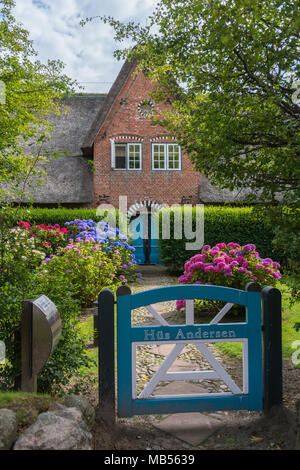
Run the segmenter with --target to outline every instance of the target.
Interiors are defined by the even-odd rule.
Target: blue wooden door
[[[141,214],[130,222],[130,228],[132,239],[131,245],[135,248],[135,255],[138,260],[140,264],[159,264],[158,234],[157,219],[150,214]]]
[[[196,412],[219,410],[263,410],[262,338],[261,315],[261,292],[240,290],[218,286],[180,285],[144,291],[139,293],[119,296],[117,302],[117,372],[118,394],[118,413],[120,417],[128,417],[133,415]],[[206,394],[197,396],[182,395],[178,396],[155,396],[150,393],[159,380],[183,380],[177,374],[169,373],[166,367],[184,347],[187,343],[193,343],[212,365],[212,369],[206,371],[182,372],[184,380],[222,379],[230,389],[229,393]],[[174,356],[166,359],[160,368],[147,384],[143,391],[137,397],[135,382],[135,348],[139,345],[167,344],[174,343],[175,347],[170,354]],[[131,326],[131,310],[144,306],[153,311],[153,304],[176,299],[186,299],[186,325],[169,325],[164,318],[160,325],[138,326]],[[207,349],[206,343],[214,343],[222,341],[237,341],[243,343],[243,389],[238,386]],[[203,299],[225,301],[226,305],[209,324],[194,324],[192,303],[196,299]],[[246,307],[246,321],[238,323],[219,323],[231,305],[236,303]],[[156,311],[155,317],[160,323],[160,315]]]

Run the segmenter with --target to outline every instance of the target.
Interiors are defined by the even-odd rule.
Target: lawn
[[[88,346],[88,356],[94,360],[98,363],[98,348],[93,347],[94,325],[94,319],[93,315],[86,318],[81,318],[79,326],[81,334],[85,339]],[[99,366],[95,365],[89,368],[81,368],[81,372],[89,375],[98,376],[98,367]]]

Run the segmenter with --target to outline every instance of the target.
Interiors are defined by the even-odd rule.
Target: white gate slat
[[[212,366],[213,370],[200,371],[168,372],[168,370],[184,348],[186,343],[177,343],[165,359],[157,371],[153,376],[140,394],[138,398],[148,398],[160,381],[190,380],[195,381],[215,379],[221,379],[231,391],[230,393],[235,394],[248,393],[248,340],[242,340],[243,344],[243,392],[205,345],[203,342],[194,342],[196,347],[209,363]],[[186,299],[186,325],[194,325],[194,299]],[[132,382],[133,398],[136,399],[136,345],[133,343],[132,358]],[[210,322],[210,324],[217,324],[226,314],[232,307],[234,303],[226,303],[216,316]],[[146,308],[151,314],[161,325],[170,326],[170,324],[156,311],[152,305],[146,306]]]
[[[136,346],[133,342],[132,345],[132,363],[131,361],[132,367],[132,398],[135,399],[136,399]]]
[[[159,323],[165,326],[169,326],[169,324],[154,308],[150,305],[149,305],[145,307]]]
[[[158,370],[150,380],[143,390],[139,396],[139,398],[148,398],[152,392],[159,382],[163,380],[164,378],[165,373],[173,363],[185,346],[185,344],[176,344],[175,346],[163,362],[159,369]]]
[[[217,360],[204,344],[196,343],[198,344],[195,344],[197,348],[203,355],[211,365],[213,368],[217,373],[220,379],[222,379],[224,382],[232,392],[234,394],[241,394],[242,392],[235,382],[233,380]]]
[[[194,323],[194,299],[189,299],[187,300],[186,301],[186,324],[189,325],[193,325]]]
[[[219,322],[226,314],[232,307],[235,304],[231,303],[226,303],[225,305],[218,313],[210,322],[210,324],[215,324]]]
[[[249,387],[248,368],[248,339],[244,339],[243,342],[243,392],[246,394],[250,393],[249,392]]]
[[[172,381],[170,380],[179,381],[187,380],[196,381],[205,380],[218,379],[220,378],[216,372],[212,370],[208,370],[206,371],[199,371],[173,372],[169,372],[165,374],[164,379],[167,381]]]
[[[160,395],[155,395],[152,397],[150,398],[155,399],[161,399],[184,398],[203,397],[207,397],[207,393],[201,393],[197,394],[188,394]],[[209,393],[209,396],[212,397],[220,397],[220,393],[216,392],[217,393]],[[232,396],[232,393],[230,392],[223,392],[221,397],[226,396]]]

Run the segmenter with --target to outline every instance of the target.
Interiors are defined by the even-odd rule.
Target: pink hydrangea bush
[[[70,233],[65,227],[60,227],[60,224],[50,225],[40,224],[31,226],[29,222],[24,221],[20,221],[18,224],[19,228],[22,229],[26,237],[32,238],[35,242],[35,246],[42,251],[48,256],[51,254],[55,254],[61,246],[65,246],[68,242],[68,238]]]
[[[279,270],[280,264],[269,258],[261,258],[254,244],[247,244],[242,246],[237,243],[231,242],[227,244],[223,243],[219,243],[212,247],[209,245],[204,245],[200,253],[193,256],[190,260],[185,263],[184,274],[178,278],[178,284],[184,284],[217,285],[244,289],[247,283],[255,281],[262,286],[273,284],[276,280],[282,278]],[[176,305],[177,311],[185,306],[185,300],[177,300]]]

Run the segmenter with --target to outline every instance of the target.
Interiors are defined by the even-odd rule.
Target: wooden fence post
[[[98,304],[98,298],[97,300],[93,302],[93,345],[94,347],[98,347],[99,343],[99,333],[98,329],[99,323]]]
[[[110,423],[114,423],[116,418],[115,391],[115,302],[114,293],[108,289],[103,289],[98,296],[98,326],[97,328],[99,336],[98,347],[98,357],[99,395],[99,416]]]
[[[263,374],[264,392],[264,411],[269,412],[273,406],[282,406],[282,326],[281,303],[281,294],[279,290],[272,287],[268,286],[263,288],[262,293],[263,325],[263,348],[264,356],[263,361],[264,369]]]

